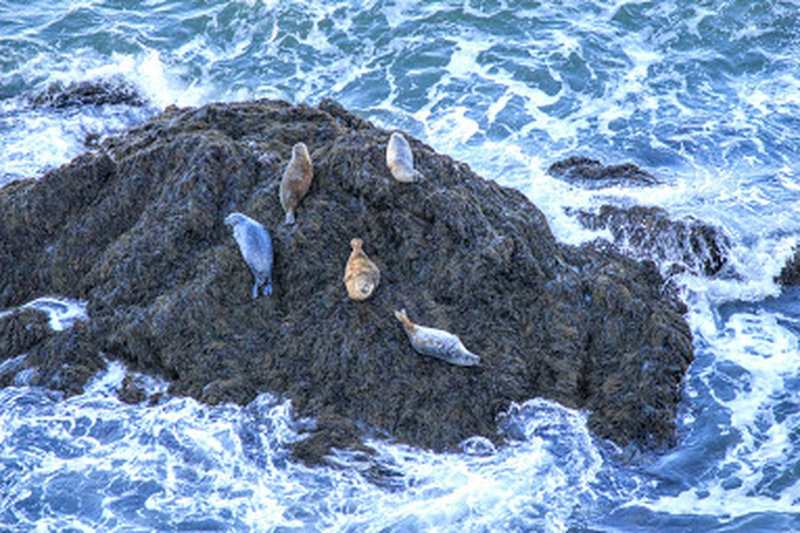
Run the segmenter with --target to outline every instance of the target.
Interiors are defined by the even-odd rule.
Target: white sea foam
[[[25,304],[21,307],[39,310],[47,313],[50,319],[50,327],[56,331],[61,331],[70,327],[77,321],[85,321],[89,320],[86,310],[87,304],[85,301],[62,298],[50,297],[42,297]]]
[[[18,308],[8,309],[0,312],[0,317],[6,316],[16,309],[25,309],[29,308],[38,310],[47,314],[50,320],[49,324],[52,329],[56,331],[61,331],[70,327],[77,321],[85,321],[89,319],[86,310],[87,303],[85,301],[56,297],[42,297],[22,305]]]
[[[343,487],[341,497],[351,502],[354,512],[333,517],[334,529],[350,531],[393,531],[406,528],[445,531],[476,531],[486,527],[517,530],[567,531],[569,520],[594,498],[594,482],[603,462],[586,428],[584,415],[544,400],[533,400],[513,407],[504,416],[503,424],[521,440],[496,450],[483,440],[473,438],[463,444],[467,447],[479,446],[481,452],[466,454],[435,454],[379,441],[370,442],[378,451],[377,458],[366,462],[357,454],[338,452],[337,461],[351,469],[367,470],[376,459],[403,490],[380,493],[359,482],[353,487],[354,480],[348,470],[339,473],[335,486]]]
[[[138,527],[160,529],[213,527],[253,528],[276,527],[371,531],[409,527],[454,531],[475,530],[505,524],[512,528],[566,531],[569,523],[594,497],[594,484],[603,462],[587,430],[584,415],[543,400],[535,400],[510,408],[502,423],[515,437],[511,445],[498,449],[481,437],[464,442],[473,452],[462,454],[436,454],[382,441],[369,442],[378,452],[373,458],[357,452],[334,452],[330,467],[309,468],[287,460],[287,445],[302,437],[296,429],[308,423],[296,420],[288,403],[263,394],[245,408],[230,405],[207,407],[185,398],[164,398],[155,406],[132,406],[115,399],[127,370],[120,363],[110,362],[107,369],[90,381],[84,394],[63,400],[60,395],[34,389],[4,389],[0,394],[5,409],[0,412],[0,459],[16,461],[23,469],[8,487],[0,516],[14,516],[17,521],[5,524],[24,528],[43,527],[112,528]],[[31,492],[30,487],[42,487],[42,492]]]
[[[702,407],[726,413],[727,423],[719,427],[719,438],[724,447],[724,454],[714,461],[719,445],[712,442],[704,443],[709,449],[705,470],[695,471],[696,483],[677,494],[634,501],[629,505],[640,506],[659,512],[715,515],[727,520],[755,513],[794,513],[800,500],[800,481],[795,477],[784,478],[780,473],[787,465],[796,465],[799,450],[794,435],[800,425],[800,414],[793,412],[779,418],[776,414],[777,401],[783,399],[794,401],[793,383],[800,379],[800,354],[796,329],[800,322],[797,316],[789,317],[778,314],[760,312],[754,313],[734,313],[718,329],[709,324],[703,329],[703,339],[709,343],[713,358],[695,377],[702,382],[715,405]],[[691,416],[686,422],[690,427],[697,419]],[[795,328],[792,332],[783,324],[791,324]]]
[[[304,493],[300,472],[311,473],[302,467],[285,467],[282,448],[296,438],[289,406],[264,395],[244,410],[234,406],[206,407],[186,398],[169,398],[152,407],[129,406],[114,397],[127,370],[119,363],[109,363],[109,368],[89,383],[84,394],[63,400],[57,395],[34,389],[4,389],[0,394],[4,407],[0,415],[3,432],[1,458],[15,461],[24,469],[12,482],[0,507],[1,516],[14,515],[19,521],[5,525],[27,528],[52,526],[97,529],[128,527],[167,529],[206,520],[216,523],[259,528],[266,516],[273,525],[297,525],[300,521],[283,516],[291,496]],[[42,493],[32,493],[29,487],[43,487]]]

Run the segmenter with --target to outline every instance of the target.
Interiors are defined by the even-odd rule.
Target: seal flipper
[[[285,220],[285,224],[287,225],[291,225],[295,223],[295,219],[294,208],[289,208],[286,213]]]
[[[254,283],[254,285],[252,291],[252,299],[257,299],[258,297],[258,292],[259,282],[257,279]]]
[[[271,281],[267,281],[264,286],[263,293],[265,296],[269,296],[273,293],[273,289]]]

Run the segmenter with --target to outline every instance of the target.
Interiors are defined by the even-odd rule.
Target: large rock
[[[697,274],[712,276],[719,274],[728,263],[733,241],[721,228],[709,224],[692,217],[674,220],[662,208],[641,206],[623,207],[604,205],[596,211],[580,210],[570,210],[585,228],[595,230],[608,229],[614,238],[614,243],[621,251],[631,253],[638,259],[650,259],[669,266],[669,271],[682,271],[687,269]]]
[[[418,167],[427,179],[417,185],[394,182],[383,157],[389,134],[326,100],[317,108],[270,101],[167,110],[160,116],[35,181],[16,182],[0,190],[0,306],[17,305],[46,293],[87,299],[90,320],[33,346],[26,360],[37,366],[37,382],[74,391],[102,361],[101,355],[121,358],[139,370],[162,374],[173,382],[171,392],[190,395],[207,402],[249,402],[258,392],[271,391],[290,397],[299,413],[318,417],[318,432],[301,452],[308,457],[320,454],[327,444],[348,445],[358,433],[368,432],[439,450],[477,434],[499,441],[494,418],[513,402],[541,396],[593,412],[588,422],[598,434],[620,443],[665,444],[672,438],[682,376],[694,354],[681,303],[662,291],[662,280],[652,263],[636,262],[611,252],[556,243],[542,213],[518,192],[482,179],[465,166],[411,138]],[[235,210],[261,221],[271,231],[275,251],[274,296],[250,300],[252,278],[223,219]],[[404,306],[413,320],[457,333],[467,347],[482,356],[483,368],[457,367],[415,354],[393,312]],[[300,140],[310,146],[316,177],[293,226],[285,226],[277,188],[292,145]],[[365,250],[381,269],[382,281],[372,298],[360,304],[348,299],[341,280],[352,236],[364,239]]]

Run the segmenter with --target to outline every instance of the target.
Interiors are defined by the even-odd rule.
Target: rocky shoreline
[[[3,341],[0,362],[17,358],[13,369],[0,373],[0,385],[7,386],[26,368],[29,383],[77,393],[108,357],[121,359],[136,370],[166,376],[172,394],[188,395],[208,403],[251,401],[261,391],[290,397],[297,412],[317,419],[316,428],[296,448],[298,457],[316,461],[332,446],[358,446],[361,435],[378,435],[437,450],[454,449],[462,440],[477,434],[502,442],[495,418],[512,404],[539,396],[591,412],[588,425],[599,435],[620,444],[668,445],[673,439],[681,380],[694,355],[683,304],[668,290],[653,263],[635,261],[603,247],[562,245],[554,240],[544,215],[520,193],[483,179],[462,164],[409,137],[417,165],[426,180],[411,185],[394,181],[383,158],[389,134],[328,100],[315,107],[265,100],[181,109],[173,108],[36,180],[16,181],[0,190],[0,307],[15,307],[42,295],[55,294],[87,300],[89,320],[60,333],[43,330],[39,312],[15,312],[0,319]],[[252,278],[222,220],[233,211],[242,212],[266,225],[275,245],[274,295],[251,300]],[[401,308],[430,325],[458,333],[463,342],[482,357],[483,367],[457,367],[415,354],[393,312]],[[294,143],[307,143],[314,163],[314,180],[292,226],[285,226],[277,188]],[[363,238],[382,274],[381,285],[365,303],[349,300],[341,280],[352,237]],[[131,402],[144,399],[127,390]]]

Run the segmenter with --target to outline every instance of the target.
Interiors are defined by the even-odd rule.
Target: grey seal
[[[468,350],[457,336],[447,331],[418,325],[410,320],[407,315],[405,309],[394,312],[395,316],[402,324],[412,346],[418,353],[437,358],[458,366],[475,366],[480,364],[480,357]]]
[[[243,258],[253,273],[255,281],[252,291],[252,299],[257,298],[259,286],[264,285],[263,294],[269,296],[273,293],[272,281],[273,249],[270,234],[262,224],[243,214],[236,212],[230,214],[225,218],[224,223],[232,228],[234,237],[238,245]]]
[[[399,182],[408,183],[418,181],[422,179],[421,173],[414,169],[414,165],[413,154],[410,145],[404,136],[399,132],[394,132],[390,137],[386,151],[386,162],[394,178]]]

